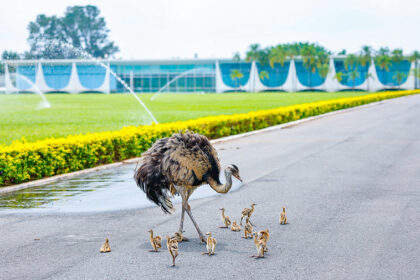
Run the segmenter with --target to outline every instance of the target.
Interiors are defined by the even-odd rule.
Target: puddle
[[[133,179],[135,164],[129,164],[76,177],[66,180],[26,189],[20,190],[16,192],[0,195],[0,213],[56,212],[89,212],[118,210],[149,207],[154,205],[146,197],[143,191],[138,188]],[[217,195],[219,195],[207,185],[198,188],[193,194],[190,199],[195,199]],[[239,188],[241,184],[234,179],[232,190]],[[174,203],[181,202],[180,197],[176,196],[173,200]]]

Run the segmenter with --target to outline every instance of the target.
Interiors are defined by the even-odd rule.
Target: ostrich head
[[[242,180],[239,174],[239,170],[237,166],[233,164],[231,164],[227,166],[225,170],[240,181],[242,182]]]

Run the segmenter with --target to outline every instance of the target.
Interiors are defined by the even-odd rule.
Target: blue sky
[[[7,49],[22,51],[29,49],[26,40],[28,33],[26,27],[39,13],[63,15],[66,6],[92,4],[98,6],[107,22],[111,38],[115,40],[121,51],[117,56],[125,59],[192,58],[195,53],[201,58],[222,57],[230,57],[238,50],[242,55],[251,43],[258,42],[263,46],[286,42],[301,41],[318,42],[333,51],[339,51],[344,48],[350,51],[356,51],[365,44],[378,48],[382,46],[388,46],[392,48],[402,48],[408,53],[415,49],[420,49],[420,6],[417,1],[407,0],[392,1],[388,0],[380,0],[316,1],[312,0],[288,1],[209,0],[160,0],[148,1],[122,0],[114,1],[102,0],[98,1],[66,0],[2,0],[0,12],[0,51]]]

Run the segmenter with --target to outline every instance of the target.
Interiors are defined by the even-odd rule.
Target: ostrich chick
[[[253,228],[249,221],[249,217],[247,217],[246,220],[246,222],[244,230],[244,236],[242,238],[248,239],[248,237],[249,237],[253,238],[252,237]]]
[[[224,215],[225,208],[224,210],[224,208],[220,208],[222,209],[218,209],[222,211],[221,215],[221,219],[224,225],[225,226],[218,227],[221,228],[228,228],[229,226],[230,224],[231,226],[231,222],[229,217]]]
[[[203,255],[206,254],[210,256],[214,254],[215,253],[215,249],[217,242],[215,238],[211,236],[211,232],[206,233],[206,235],[208,235],[206,247],[207,248],[207,252],[203,253]]]
[[[148,232],[150,233],[150,242],[153,248],[153,250],[149,250],[149,252],[158,252],[158,249],[161,248],[161,240],[162,240],[161,236],[158,236],[154,237],[153,235],[153,231],[151,228]]]
[[[241,231],[241,227],[235,222],[237,221],[233,221],[232,225],[231,226],[231,231]]]
[[[287,219],[286,214],[285,207],[283,207],[283,210],[280,215],[280,224],[284,224],[283,225],[287,223]]]
[[[263,230],[262,230],[258,232],[258,239],[264,240],[265,242],[265,244],[267,244],[270,237],[269,230],[267,229]],[[269,251],[268,250],[266,245],[265,248],[265,252]]]
[[[111,249],[109,244],[109,240],[110,239],[106,238],[105,242],[100,249],[100,252],[103,253],[111,252]]]
[[[246,208],[242,210],[242,215],[240,223],[240,225],[242,225],[242,221],[244,217],[246,217],[250,218],[253,213],[255,209],[254,206],[257,204],[253,203],[251,206],[251,208]],[[251,221],[250,223],[252,224]]]
[[[265,251],[266,253],[267,251],[267,244],[266,240],[262,238],[258,238],[258,234],[254,232],[253,234],[254,238],[254,243],[256,247],[258,255],[254,255],[249,257],[258,258],[264,258]]]
[[[175,260],[178,255],[178,243],[176,239],[175,238],[171,238],[168,236],[166,236],[167,242],[167,247],[168,251],[172,257],[173,258],[173,262],[172,266],[175,266]]]
[[[177,240],[177,242],[188,241],[189,241],[189,239],[185,237],[184,236],[182,232],[178,231],[179,232],[175,232],[173,237],[171,237]]]

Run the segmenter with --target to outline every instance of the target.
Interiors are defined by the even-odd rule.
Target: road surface
[[[420,279],[420,95],[392,100],[286,128],[216,144],[222,163],[237,163],[245,182],[242,187],[231,193],[191,201],[193,213],[203,231],[211,231],[218,242],[214,257],[202,256],[206,246],[199,244],[196,232],[188,218],[185,225],[186,235],[191,241],[180,244],[180,254],[175,268],[170,267],[171,259],[164,245],[160,253],[149,253],[148,228],[164,236],[177,231],[180,216],[179,205],[174,215],[164,215],[158,207],[101,212],[55,213],[9,213],[0,215],[0,279],[232,279],[236,278],[249,279]],[[219,208],[224,207],[232,220],[239,220],[241,210],[253,203],[257,204],[252,220],[258,229],[269,228],[271,235],[266,258],[256,260],[248,257],[256,252],[253,241],[240,238],[243,233],[220,229]],[[286,206],[290,224],[282,226],[278,223],[281,206]],[[98,250],[107,236],[110,241],[112,253],[100,254]],[[138,196],[145,195],[139,189]]]

